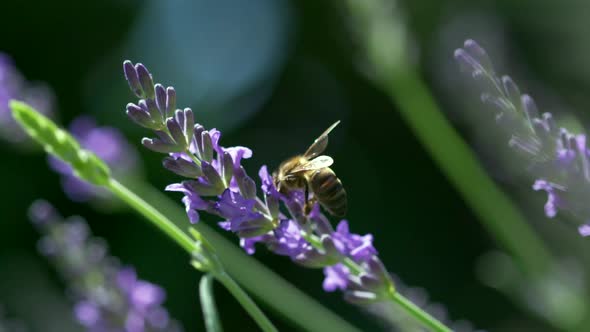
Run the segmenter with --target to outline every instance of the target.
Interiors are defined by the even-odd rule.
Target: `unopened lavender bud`
[[[231,156],[228,152],[224,152],[223,155],[223,169],[222,167],[223,174],[223,178],[226,184],[230,185],[229,184],[233,175],[233,160]]]
[[[186,149],[188,142],[187,142],[181,127],[177,120],[173,118],[168,118],[166,122],[166,125],[171,135],[179,149],[183,150]]]
[[[139,80],[138,74],[134,66],[131,61],[127,60],[123,64],[124,73],[127,81],[132,92],[139,98],[145,98],[144,93]]]
[[[172,114],[172,113],[176,108],[176,93],[174,88],[169,86],[166,90],[166,114]]]
[[[156,139],[147,138],[143,138],[141,142],[143,146],[153,151],[161,153],[168,153],[181,152],[182,150],[183,149],[179,149],[178,145],[164,142],[162,140]]]
[[[519,106],[520,104],[521,98],[521,94],[519,88],[509,76],[503,76],[502,79],[502,83],[505,91],[511,103],[515,106]]]
[[[468,54],[465,50],[461,49],[457,49],[456,51],[455,49],[454,56],[455,60],[459,63],[461,70],[471,73],[475,72],[474,71],[479,69],[479,63]]]
[[[167,99],[166,90],[162,84],[159,83],[154,86],[155,94],[155,102],[158,109],[160,113],[163,118],[167,118],[169,113],[167,113]]]
[[[194,125],[195,127],[194,116],[193,111],[189,108],[185,108],[183,112],[184,112],[184,125],[183,130],[187,139],[187,142],[190,142],[192,140],[194,131],[193,132]]]
[[[521,104],[523,108],[529,122],[532,122],[532,119],[538,118],[539,114],[538,109],[535,102],[534,101],[529,95],[525,94],[524,93],[521,97]]]
[[[186,186],[193,192],[199,196],[205,197],[210,196],[215,196],[220,194],[220,189],[213,186],[207,183],[203,183],[199,181],[185,181],[182,183]]]
[[[154,83],[151,75],[146,67],[143,64],[139,63],[134,66],[138,75],[141,86],[145,96],[145,98],[153,100],[155,97]]]
[[[213,158],[213,153],[214,151],[211,137],[208,131],[203,131],[201,134],[201,140],[200,153],[202,160],[209,162],[211,162]]]
[[[193,129],[193,137],[196,149],[195,153],[196,155],[199,159],[203,159],[201,154],[202,140],[202,134],[205,130],[203,126],[199,124],[196,124]]]
[[[182,158],[166,157],[163,162],[163,166],[167,169],[181,176],[189,178],[197,178],[203,175],[201,168],[191,161],[186,160]]]
[[[493,70],[493,66],[491,61],[486,51],[476,42],[473,40],[469,39],[464,42],[464,48],[481,66],[487,70]]]
[[[131,120],[137,124],[141,126],[149,129],[153,129],[155,127],[155,123],[151,118],[150,114],[138,106],[132,103],[129,103],[126,108],[127,109],[126,113]]]
[[[202,161],[201,167],[204,175],[207,179],[208,181],[213,187],[218,189],[218,194],[221,194],[223,192],[224,188],[223,180],[216,170],[210,163],[206,161]]]
[[[154,100],[148,99],[142,99],[138,102],[138,106],[145,112],[148,113],[151,119],[154,124],[155,125],[153,126],[158,125],[160,128],[163,121],[163,119],[159,111],[158,110]]]

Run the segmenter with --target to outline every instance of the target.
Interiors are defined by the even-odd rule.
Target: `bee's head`
[[[281,171],[277,172],[275,171],[273,174],[274,184],[278,191],[284,193],[288,192],[289,190],[303,188],[305,184],[304,182],[305,180],[298,175],[290,174]]]

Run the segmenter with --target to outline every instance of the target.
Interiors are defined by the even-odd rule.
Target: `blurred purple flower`
[[[545,215],[551,219],[561,212],[569,214],[582,222],[578,230],[582,236],[589,236],[590,208],[587,202],[590,197],[590,179],[589,152],[586,142],[586,135],[573,135],[564,128],[558,128],[550,112],[540,115],[533,99],[528,94],[521,94],[516,84],[507,76],[498,77],[485,50],[472,40],[466,40],[463,48],[456,49],[454,55],[462,70],[471,75],[482,91],[481,98],[484,103],[491,106],[500,127],[509,137],[509,145],[523,157],[526,162],[526,167],[536,179],[532,187],[536,191],[545,191],[548,197],[545,206]]]
[[[9,107],[9,100],[14,99],[23,101],[31,105],[37,110],[50,118],[54,116],[54,97],[52,92],[45,84],[28,82],[18,70],[13,61],[7,54],[0,53],[0,136],[7,141],[15,143],[21,143],[26,141],[28,137],[16,123],[12,117]]]
[[[102,332],[108,331],[135,332],[162,331],[181,331],[178,323],[170,319],[168,313],[162,306],[165,299],[165,291],[157,285],[139,279],[133,267],[122,267],[116,258],[108,255],[106,244],[101,239],[93,237],[85,221],[79,217],[71,217],[64,220],[48,202],[40,200],[33,203],[29,212],[32,221],[44,235],[39,242],[40,251],[55,263],[58,270],[68,285],[75,301],[74,314],[79,323],[89,331]]]
[[[117,129],[110,127],[98,127],[95,121],[91,118],[87,116],[80,116],[73,121],[70,126],[70,132],[79,142],[82,147],[93,152],[110,166],[115,174],[124,175],[129,175],[136,171],[138,167],[138,159],[137,152]],[[56,171],[62,175],[62,185],[65,192],[69,198],[75,201],[88,201],[92,199],[99,198],[106,199],[110,197],[107,191],[78,178],[69,165],[54,157],[50,156],[48,160],[51,167]]]
[[[167,190],[181,192],[189,219],[192,223],[198,222],[202,211],[221,217],[220,227],[237,235],[240,239],[240,244],[248,254],[254,254],[256,244],[262,244],[275,254],[287,256],[293,261],[307,267],[324,269],[325,278],[324,287],[325,291],[344,290],[346,298],[353,302],[369,302],[357,294],[362,292],[375,302],[391,295],[393,288],[387,272],[377,257],[377,253],[372,243],[372,235],[359,235],[350,233],[347,221],[341,221],[336,231],[321,212],[319,204],[315,205],[310,213],[306,214],[304,209],[305,199],[303,191],[292,191],[287,194],[280,193],[275,187],[273,179],[266,166],[261,167],[258,174],[261,181],[259,194],[256,181],[248,175],[241,163],[252,156],[252,151],[244,146],[224,147],[220,144],[221,134],[217,129],[206,130],[201,124],[195,124],[192,109],[175,110],[167,100],[177,100],[173,88],[154,83],[153,78],[144,65],[125,61],[123,67],[130,88],[140,100],[127,105],[127,114],[135,123],[154,131],[155,137],[142,139],[143,145],[156,152],[165,153],[164,168],[189,179],[167,186]],[[281,212],[281,203],[285,208],[285,212]]]

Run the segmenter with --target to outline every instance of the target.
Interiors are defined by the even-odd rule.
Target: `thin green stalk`
[[[175,224],[137,195],[115,180],[111,178],[106,186],[118,197],[140,213],[154,225],[166,234],[191,255],[195,247],[194,246],[194,241],[185,233],[180,230]],[[277,331],[269,320],[258,307],[238,285],[233,279],[223,271],[217,272],[214,275],[234,296],[258,324],[261,329],[266,332],[272,332]]]
[[[155,226],[166,234],[185,250],[190,254],[191,254],[194,249],[194,241],[165,216],[141,198],[114,179],[111,179],[107,186],[111,191],[115,195],[141,214]]]
[[[225,273],[220,274],[215,276],[218,281],[223,284],[226,288],[242,306],[257,323],[262,330],[271,332],[272,331],[278,331],[266,317],[263,312],[259,309],[251,299],[239,286],[231,277]]]
[[[394,292],[391,296],[392,301],[397,304],[419,321],[426,327],[430,328],[432,331],[443,332],[452,332],[452,330],[446,326],[406,298],[398,292]]]
[[[211,274],[207,273],[201,277],[199,285],[199,295],[207,332],[222,332],[223,330],[219,317],[214,295],[213,286],[214,279],[215,277]]]

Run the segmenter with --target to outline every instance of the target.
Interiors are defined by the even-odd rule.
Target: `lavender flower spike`
[[[99,332],[108,331],[142,332],[155,331],[181,331],[178,323],[171,319],[162,304],[165,298],[164,290],[156,285],[139,279],[133,267],[124,267],[119,264],[116,258],[109,256],[106,245],[102,239],[93,237],[85,221],[79,217],[71,217],[64,220],[48,202],[40,200],[33,203],[30,209],[30,217],[37,228],[44,234],[38,245],[40,252],[53,261],[68,285],[75,301],[74,314],[78,322],[89,331]]]
[[[590,198],[590,172],[589,151],[586,142],[586,134],[573,135],[564,128],[558,128],[550,112],[540,115],[533,99],[528,94],[521,94],[517,86],[508,76],[498,77],[486,52],[474,40],[466,40],[463,48],[455,50],[455,57],[462,70],[468,73],[480,84],[482,101],[491,106],[499,126],[507,135],[508,145],[524,158],[525,166],[535,180],[532,188],[537,191],[546,191],[548,198],[545,208],[546,217],[552,218],[562,212],[580,221],[578,232],[583,236],[590,236],[590,207],[587,203]]]
[[[342,220],[335,230],[317,205],[306,215],[304,192],[294,190],[287,195],[279,192],[266,166],[261,167],[259,173],[259,191],[255,180],[248,175],[241,163],[252,156],[252,151],[244,146],[226,147],[221,145],[221,133],[215,129],[207,129],[199,124],[194,124],[193,113],[190,109],[177,110],[172,117],[167,102],[166,113],[168,118],[156,126],[146,126],[136,119],[131,118],[137,123],[153,130],[157,138],[144,138],[143,144],[150,149],[168,155],[164,160],[164,167],[186,179],[182,182],[169,185],[166,190],[181,192],[189,220],[194,223],[200,221],[200,213],[205,212],[220,217],[219,227],[236,234],[240,239],[240,244],[248,254],[254,253],[256,244],[263,245],[276,254],[286,256],[295,262],[306,267],[324,269],[325,279],[323,285],[325,291],[342,290],[349,302],[360,303],[377,302],[393,298],[395,291],[392,280],[379,259],[370,234],[363,236],[349,232],[348,221]],[[129,86],[140,99],[136,105],[153,103],[161,110],[164,104],[163,85],[155,83],[153,89],[155,97],[150,96],[146,83],[154,77],[148,72],[139,72],[145,68],[126,61],[124,66]],[[137,71],[139,82],[134,78],[133,69]]]

